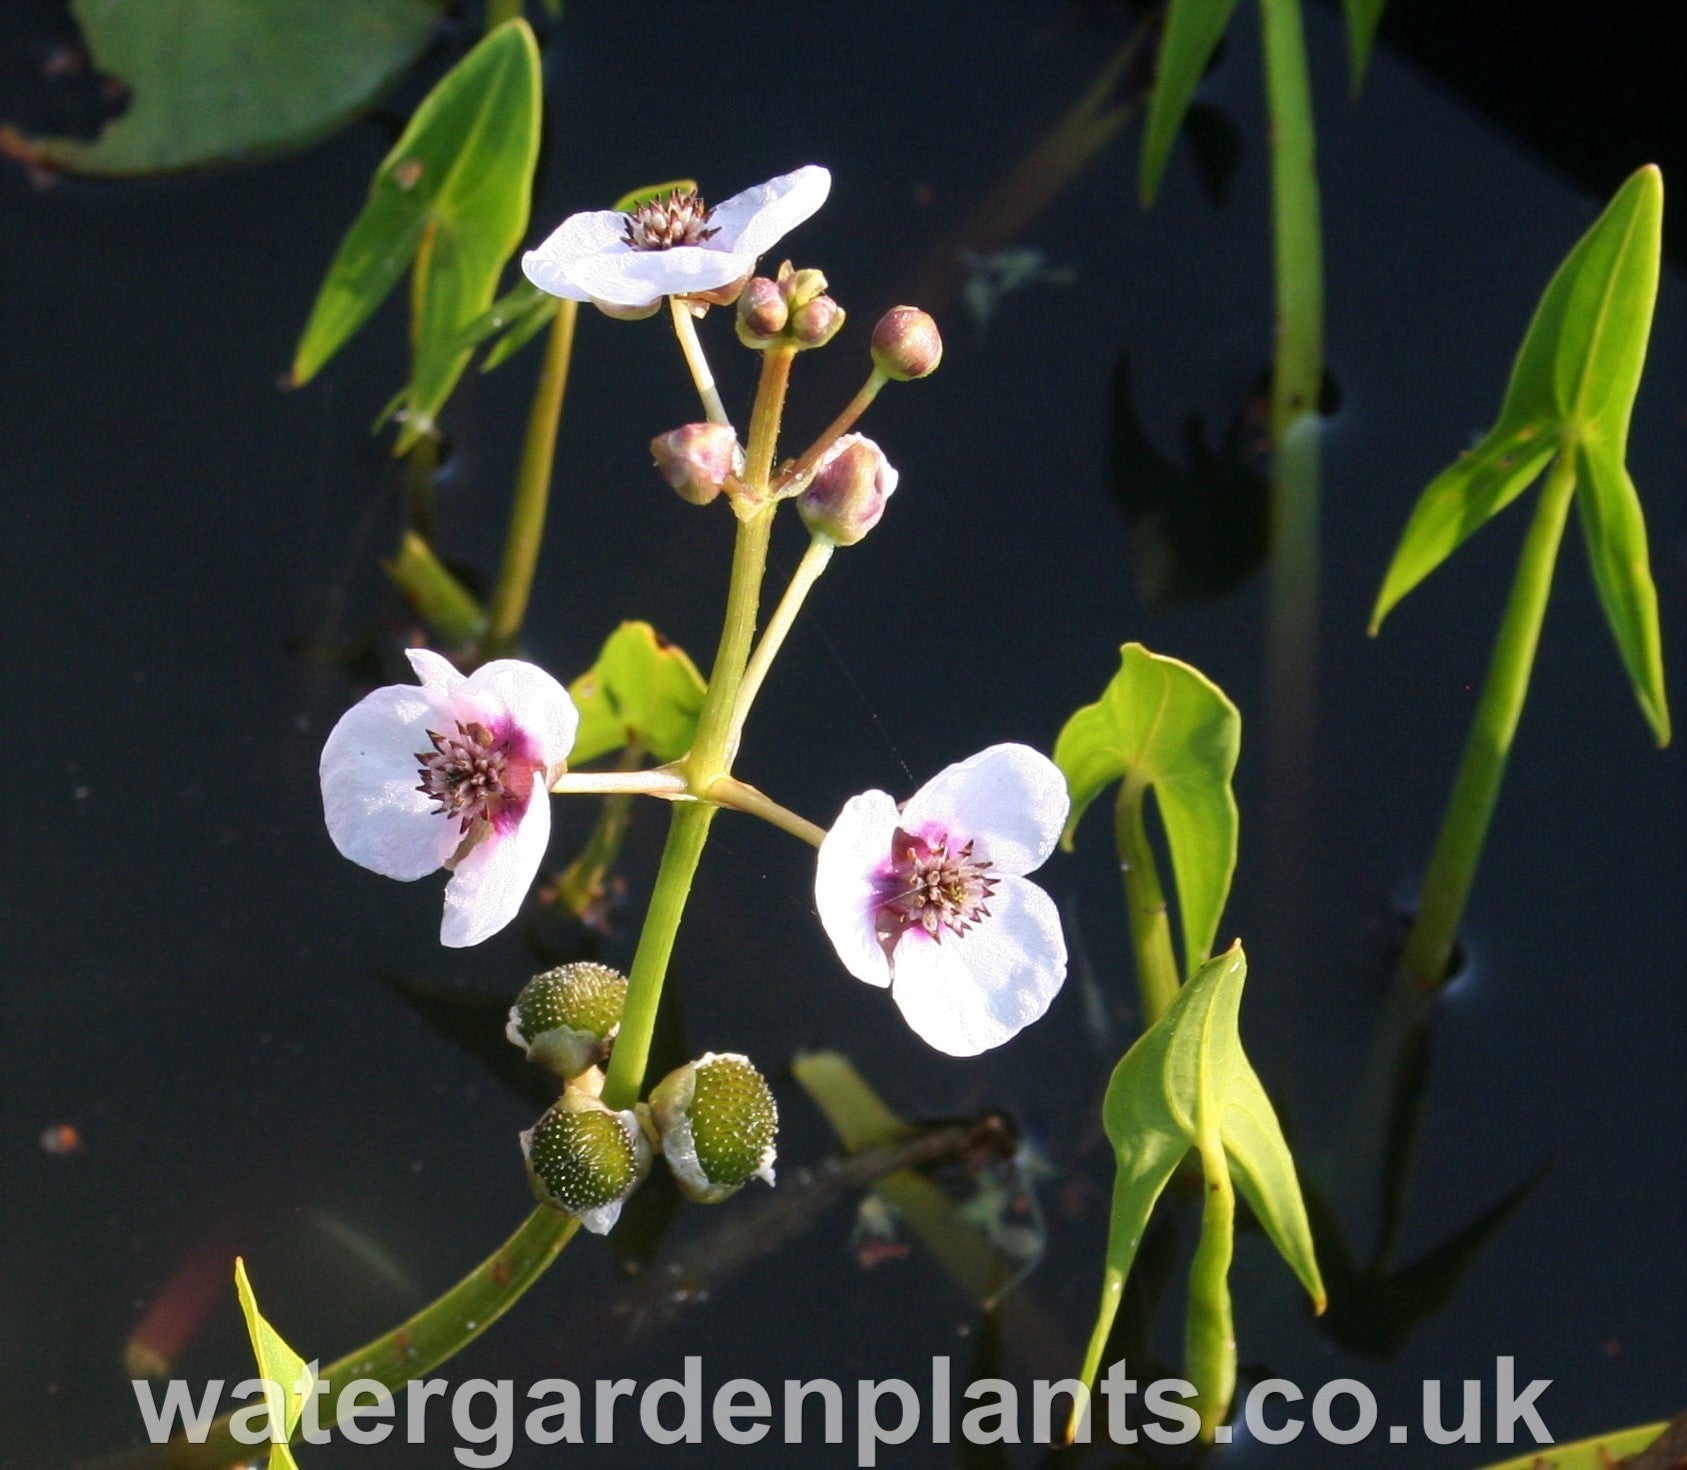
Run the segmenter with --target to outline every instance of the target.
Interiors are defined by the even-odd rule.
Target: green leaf
[[[1343,0],[1348,34],[1350,65],[1350,82],[1352,95],[1356,97],[1361,90],[1376,32],[1386,0]]]
[[[648,623],[633,621],[623,623],[606,641],[593,668],[574,681],[569,690],[581,716],[570,764],[578,766],[636,741],[661,761],[675,760],[689,749],[703,701],[705,682],[685,652],[662,639]]]
[[[1660,1422],[1616,1431],[1565,1444],[1555,1444],[1547,1456],[1537,1449],[1489,1466],[1485,1470],[1610,1470],[1649,1446],[1670,1427],[1669,1422]]]
[[[1165,1015],[1139,1039],[1115,1069],[1103,1103],[1103,1123],[1117,1159],[1102,1302],[1081,1377],[1093,1383],[1123,1288],[1155,1203],[1190,1147],[1200,1152],[1205,1182],[1202,1241],[1192,1268],[1188,1367],[1197,1384],[1211,1385],[1202,1405],[1203,1422],[1209,1429],[1226,1407],[1234,1370],[1226,1279],[1233,1226],[1228,1204],[1232,1181],[1247,1200],[1272,1242],[1322,1312],[1324,1292],[1293,1160],[1270,1103],[1241,1046],[1237,1021],[1247,962],[1239,944],[1206,963],[1180,991]]]
[[[1139,187],[1143,206],[1152,205],[1172,147],[1196,88],[1207,67],[1234,10],[1236,0],[1171,0],[1164,24],[1144,138]]]
[[[611,208],[617,212],[628,213],[647,202],[677,192],[682,194],[695,192],[697,187],[696,181],[692,179],[678,179],[659,184],[644,186],[624,194]]]
[[[524,278],[464,328],[458,343],[460,350],[471,351],[489,338],[497,338],[482,364],[482,371],[487,372],[498,366],[554,319],[560,300],[541,290]]]
[[[1118,780],[1130,791],[1152,788],[1166,834],[1175,877],[1187,973],[1208,958],[1236,864],[1239,815],[1231,783],[1240,745],[1240,715],[1222,691],[1194,667],[1131,642],[1121,648],[1121,666],[1098,702],[1074,713],[1055,744],[1054,760],[1066,776],[1073,800],[1063,841],[1069,851],[1078,820],[1103,789]]]
[[[453,645],[466,645],[478,639],[485,631],[487,617],[478,600],[443,564],[425,540],[412,530],[405,530],[397,556],[384,564],[389,575],[405,594],[417,614],[432,632]]]
[[[236,1257],[235,1280],[240,1306],[246,1322],[258,1370],[257,1377],[279,1386],[283,1402],[278,1405],[272,1395],[269,1402],[271,1438],[269,1470],[298,1470],[287,1443],[299,1420],[304,1402],[316,1381],[307,1364],[281,1337],[259,1311],[242,1259]]]
[[[1656,595],[1650,572],[1644,518],[1625,464],[1628,432],[1651,327],[1661,260],[1662,181],[1657,168],[1648,165],[1630,178],[1555,273],[1534,314],[1512,371],[1499,421],[1481,443],[1433,481],[1416,505],[1385,578],[1370,622],[1373,634],[1394,605],[1475,530],[1531,484],[1555,452],[1573,453],[1578,504],[1598,594],[1643,712],[1661,745],[1670,738]]]
[[[333,131],[370,105],[421,53],[437,24],[444,0],[264,0],[74,0],[72,7],[98,71],[120,80],[133,98],[130,106],[92,141],[52,137],[21,143],[31,159],[76,174],[112,177],[167,173],[246,161],[307,145]]]
[[[1663,668],[1657,596],[1650,572],[1644,517],[1634,485],[1620,457],[1611,455],[1604,446],[1584,441],[1577,446],[1577,504],[1596,589],[1641,708],[1661,747],[1670,743],[1671,730]]]
[[[537,46],[525,21],[517,19],[496,28],[436,84],[376,173],[367,203],[341,244],[299,343],[291,375],[295,383],[307,382],[365,322],[414,260],[412,376],[405,395],[405,423],[397,446],[401,452],[428,430],[468,360],[462,333],[491,306],[500,274],[526,229],[533,171],[537,156],[541,95]]]

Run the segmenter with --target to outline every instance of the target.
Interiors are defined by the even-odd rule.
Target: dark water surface
[[[379,983],[395,972],[507,996],[534,967],[520,926],[467,953],[437,947],[439,883],[391,884],[340,860],[323,833],[315,766],[323,737],[361,688],[293,645],[397,633],[375,569],[397,526],[399,476],[367,425],[402,377],[402,317],[390,309],[308,390],[276,391],[317,282],[389,139],[369,122],[302,156],[253,171],[152,185],[33,191],[16,171],[0,173],[0,495],[4,497],[5,708],[17,763],[0,905],[6,950],[0,1081],[0,1466],[62,1466],[140,1438],[122,1350],[144,1306],[189,1259],[245,1254],[269,1313],[296,1346],[327,1359],[388,1326],[478,1261],[530,1208],[515,1139],[534,1112]],[[1384,54],[1352,106],[1335,19],[1312,12],[1333,368],[1343,401],[1325,439],[1324,634],[1310,857],[1292,926],[1264,898],[1285,886],[1260,794],[1261,586],[1221,602],[1150,614],[1132,591],[1127,535],[1106,490],[1108,381],[1128,350],[1144,422],[1169,452],[1185,412],[1225,420],[1270,353],[1267,191],[1253,13],[1245,8],[1205,95],[1243,128],[1246,150],[1228,205],[1209,203],[1180,151],[1153,214],[1134,205],[1134,128],[1025,234],[1070,281],[1008,295],[981,336],[957,301],[942,310],[950,354],[929,383],[887,392],[867,423],[903,473],[884,526],[833,564],[751,723],[740,774],[819,821],[869,785],[905,794],[944,764],[1000,739],[1049,747],[1066,715],[1100,691],[1126,638],[1198,663],[1244,710],[1242,866],[1223,930],[1250,943],[1244,1040],[1291,1124],[1301,1163],[1366,1241],[1372,1168],[1352,1153],[1354,1103],[1379,1006],[1392,905],[1410,897],[1450,783],[1522,531],[1519,511],[1478,537],[1367,641],[1364,620],[1416,491],[1493,417],[1513,352],[1545,280],[1599,206]],[[1548,1172],[1446,1304],[1389,1362],[1338,1349],[1307,1317],[1290,1276],[1256,1235],[1241,1241],[1233,1280],[1242,1364],[1308,1385],[1351,1375],[1376,1390],[1384,1424],[1416,1419],[1421,1379],[1490,1378],[1496,1354],[1553,1383],[1541,1409],[1560,1438],[1667,1416],[1687,1400],[1680,756],[1650,749],[1570,534],[1514,762],[1468,919],[1473,973],[1440,1019],[1402,1260],[1442,1241],[1543,1165]],[[1078,94],[1123,35],[1111,12],[1037,2],[958,8],[869,2],[812,24],[766,3],[688,7],[677,52],[667,6],[574,7],[548,41],[548,146],[534,231],[649,180],[693,173],[717,196],[810,160],[834,169],[832,202],[790,242],[854,314],[841,342],[797,366],[792,433],[815,430],[855,386],[867,327],[932,243]],[[1095,1118],[1108,1069],[1134,1030],[1093,1037],[1076,974],[1046,1020],[982,1060],[939,1058],[903,1027],[884,996],[843,976],[812,914],[807,852],[771,829],[720,820],[674,968],[693,1047],[746,1051],[775,1071],[801,1046],[838,1046],[909,1117],[1010,1111],[1050,1161],[1048,1253],[1028,1284],[1066,1340],[1052,1362],[1009,1342],[1003,1371],[1023,1379],[1072,1373],[1095,1307],[1111,1164]],[[980,1374],[978,1315],[922,1253],[862,1270],[843,1207],[668,1329],[626,1344],[625,1285],[597,1240],[581,1239],[505,1321],[445,1371],[452,1377],[660,1377],[701,1352],[708,1378],[925,1377],[933,1353]],[[729,518],[684,508],[649,473],[644,441],[696,412],[664,323],[623,324],[583,317],[527,654],[570,678],[621,618],[646,617],[707,664],[724,589]],[[1667,273],[1632,442],[1678,691],[1687,569],[1681,280]],[[452,555],[493,565],[534,367],[533,352],[459,394],[438,517]],[[1043,874],[1103,994],[1133,1003],[1125,927],[1105,819]],[[1233,1446],[1236,1464],[1481,1465],[1501,1449],[1388,1445],[1381,1430],[1362,1446]],[[244,1378],[249,1364],[231,1292],[179,1361],[184,1376]],[[661,831],[643,811],[625,864],[630,904],[604,958],[628,960]],[[823,1157],[829,1131],[785,1078],[782,1168]],[[589,1464],[717,1463],[721,1447],[665,1452],[638,1442],[568,1452]],[[446,1448],[310,1451],[309,1466],[449,1464]],[[749,358],[715,318],[704,331],[734,410],[749,401]],[[915,1441],[883,1463],[947,1465],[956,1451]],[[590,818],[559,804],[558,865]],[[80,1153],[45,1153],[44,1127],[79,1128]],[[680,1240],[728,1217],[686,1210]],[[802,1451],[800,1463],[854,1463],[843,1449]],[[786,526],[775,557],[788,570],[802,541]],[[1175,1299],[1157,1345],[1178,1358]],[[515,1465],[552,1463],[559,1451],[518,1447]]]

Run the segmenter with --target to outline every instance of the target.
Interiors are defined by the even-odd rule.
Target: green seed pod
[[[701,1203],[723,1201],[756,1176],[773,1185],[778,1110],[765,1079],[744,1055],[709,1053],[669,1074],[650,1094],[649,1107],[668,1164],[682,1193]]]
[[[539,1200],[580,1219],[587,1231],[606,1234],[618,1220],[623,1204],[648,1172],[653,1158],[650,1146],[633,1111],[613,1112],[589,1094],[570,1088],[531,1128],[520,1135],[531,1187]]]
[[[535,1062],[548,1068],[565,1081],[576,1077],[603,1059],[620,1022],[627,991],[627,979],[612,968],[591,962],[574,962],[534,976],[523,988],[511,1010],[505,1034]]]

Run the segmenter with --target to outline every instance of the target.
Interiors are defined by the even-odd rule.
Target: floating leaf
[[[1387,0],[1343,0],[1348,35],[1351,91],[1356,97],[1361,90],[1378,26]]]
[[[538,145],[541,96],[537,46],[526,22],[517,18],[496,28],[435,85],[374,177],[368,201],[341,244],[299,343],[291,375],[296,383],[308,381],[365,322],[414,260],[412,376],[405,394],[405,423],[397,446],[401,452],[428,430],[468,360],[463,331],[491,306],[501,271],[525,232]]]
[[[1236,0],[1171,0],[1164,23],[1144,138],[1140,172],[1140,196],[1144,206],[1153,203],[1172,147],[1196,88],[1211,59],[1234,11]]]
[[[569,690],[581,717],[570,764],[578,766],[637,741],[661,762],[676,759],[690,748],[706,686],[696,667],[682,649],[663,640],[647,622],[631,621],[623,623],[606,641],[593,668],[574,681]]]
[[[1053,758],[1066,776],[1073,800],[1063,841],[1069,851],[1077,823],[1100,792],[1115,781],[1124,782],[1120,802],[1136,801],[1144,790],[1153,790],[1172,858],[1182,929],[1185,971],[1191,973],[1208,958],[1236,863],[1239,817],[1231,782],[1240,744],[1240,715],[1224,693],[1194,667],[1131,643],[1121,648],[1121,666],[1098,702],[1075,712],[1058,737]]]
[[[70,173],[110,177],[160,174],[246,161],[306,145],[331,132],[370,105],[421,54],[439,19],[444,0],[297,0],[280,7],[271,0],[74,0],[72,7],[98,71],[122,82],[133,102],[92,141],[52,137],[20,143],[29,159]]]
[[[1655,590],[1650,574],[1644,520],[1625,466],[1628,430],[1652,321],[1661,257],[1662,181],[1657,169],[1648,165],[1629,179],[1554,275],[1534,314],[1512,372],[1499,421],[1479,445],[1430,483],[1413,511],[1378,597],[1371,624],[1374,633],[1390,610],[1468,536],[1527,487],[1555,452],[1574,453],[1577,497],[1598,593],[1642,709],[1662,745],[1670,739]]]
[[[405,594],[417,614],[432,632],[453,645],[466,645],[478,639],[485,631],[486,616],[477,598],[443,564],[426,541],[414,531],[405,530],[397,556],[384,564],[389,575]]]
[[[1093,1384],[1123,1290],[1155,1203],[1189,1149],[1198,1150],[1205,1182],[1202,1239],[1192,1264],[1186,1369],[1198,1388],[1204,1433],[1209,1435],[1228,1407],[1235,1365],[1226,1277],[1233,1233],[1231,1184],[1241,1192],[1279,1253],[1293,1270],[1321,1312],[1325,1295],[1294,1165],[1274,1112],[1240,1045],[1238,1015],[1247,962],[1239,944],[1205,964],[1181,990],[1164,1016],[1141,1037],[1116,1067],[1103,1103],[1103,1124],[1116,1153],[1116,1171],[1102,1300],[1082,1372],[1083,1381]]]
[[[287,1444],[300,1418],[305,1399],[314,1388],[315,1379],[308,1366],[260,1313],[242,1259],[236,1257],[235,1280],[240,1306],[246,1322],[257,1365],[259,1379],[277,1385],[281,1391],[282,1402],[278,1405],[272,1395],[269,1403],[271,1440],[268,1470],[298,1470]]]

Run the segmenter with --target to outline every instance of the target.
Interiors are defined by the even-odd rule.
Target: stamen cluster
[[[459,722],[455,736],[427,731],[434,751],[417,753],[421,782],[416,789],[436,803],[435,812],[460,821],[460,830],[466,834],[477,820],[493,821],[516,796],[508,784],[510,740],[499,741],[485,725],[472,720],[466,724]]]
[[[666,196],[649,200],[627,213],[623,236],[625,243],[634,250],[643,251],[665,250],[676,246],[701,244],[719,233],[719,229],[708,225],[712,212],[697,191],[674,190]]]
[[[932,841],[898,827],[893,836],[890,861],[880,884],[881,895],[875,917],[875,932],[888,957],[905,932],[917,926],[935,940],[944,929],[958,936],[989,915],[988,903],[999,879],[990,875],[991,862],[973,860],[974,844],[970,839],[952,851],[948,836]]]

